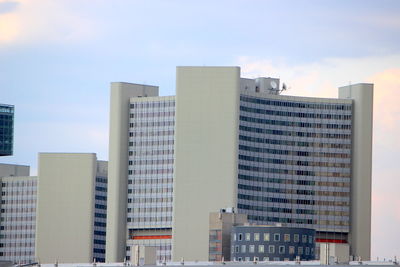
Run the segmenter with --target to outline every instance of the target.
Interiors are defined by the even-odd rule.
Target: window
[[[246,241],[250,241],[251,239],[251,234],[249,233],[245,233],[245,239]]]
[[[313,236],[309,236],[309,243],[312,244],[313,242]]]
[[[303,255],[303,247],[299,246],[301,247],[298,247],[298,255]]]
[[[260,234],[258,233],[254,233],[254,241],[259,241],[260,237]]]
[[[299,234],[294,234],[294,242],[299,242]]]
[[[278,257],[274,257],[273,260],[276,261],[280,261],[280,258]]]
[[[268,233],[264,233],[264,241],[270,241],[270,234]]]
[[[307,243],[307,235],[302,235],[302,243]]]
[[[263,261],[269,261],[269,257],[265,257],[264,256]]]
[[[241,241],[243,240],[243,236],[242,233],[239,233],[238,236],[238,240]]]
[[[269,245],[268,250],[269,253],[275,253],[275,246],[273,245]]]
[[[264,253],[264,245],[259,245],[258,248],[258,252],[260,253]]]
[[[236,233],[234,233],[233,236],[233,240],[236,241]]]
[[[279,246],[279,254],[284,254],[285,252],[285,246]]]
[[[284,242],[290,242],[290,234],[284,234]]]
[[[310,254],[310,249],[311,248],[307,247],[305,249],[305,254],[308,255]]]
[[[255,247],[254,245],[249,245],[249,253],[254,253]]]
[[[245,257],[245,261],[250,261],[250,257]]]
[[[241,252],[244,253],[246,252],[246,245],[242,245],[241,248]]]
[[[289,254],[294,254],[295,252],[295,247],[293,246],[289,246]]]
[[[275,235],[274,233],[274,241],[280,241],[280,234],[276,233]]]
[[[238,253],[239,251],[239,246],[237,244],[235,247],[235,252]]]

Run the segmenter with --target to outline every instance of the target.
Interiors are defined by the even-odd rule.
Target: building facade
[[[339,98],[313,98],[280,95],[279,79],[270,78],[245,79],[240,77],[240,67],[177,67],[175,111],[173,165],[172,258],[176,262],[183,257],[187,260],[208,260],[209,237],[208,218],[210,212],[226,207],[236,208],[239,213],[247,214],[250,222],[262,225],[280,223],[290,227],[315,228],[317,243],[350,243],[351,255],[370,259],[370,232],[372,116],[373,84],[357,84],[339,88]],[[132,215],[127,215],[128,205],[128,180],[143,177],[147,173],[127,174],[131,169],[147,167],[157,169],[158,160],[146,161],[146,155],[134,158],[135,164],[129,167],[130,160],[129,151],[137,149],[128,142],[142,141],[141,136],[131,136],[129,103],[138,99],[145,102],[158,100],[158,87],[134,84],[114,83],[111,90],[110,135],[110,189],[108,197],[113,208],[108,215],[109,238],[107,242],[107,261],[122,261],[126,255],[129,225],[128,216],[135,218],[135,211],[131,209]],[[149,116],[145,120],[151,123],[153,117]],[[144,190],[152,190],[153,184]],[[163,143],[157,143],[160,150]],[[155,213],[155,218],[161,215]]]
[[[131,98],[130,103],[128,169],[127,216],[127,230],[128,236],[126,246],[130,248],[135,245],[157,246],[157,261],[171,261],[171,255],[173,192],[174,137],[175,103],[175,97],[146,97],[144,98]],[[127,258],[129,261],[131,249],[127,250]]]
[[[1,200],[0,209],[0,260],[9,261],[22,264],[34,262],[35,258],[35,235],[36,213],[37,183],[37,177],[33,176],[29,176],[29,166],[6,164],[0,164]]]
[[[211,212],[209,218],[209,261],[231,261],[231,238],[232,228],[238,225],[242,225],[248,222],[246,214],[240,214],[236,213],[231,209],[221,209],[220,212]]]
[[[231,259],[234,261],[293,261],[297,259],[304,261],[315,260],[315,229],[283,227],[261,226],[236,226],[232,228]]]
[[[108,235],[107,248],[107,257],[115,261],[126,259],[130,260],[131,248],[136,245],[156,246],[157,250],[157,261],[171,261],[172,213],[174,145],[175,97],[158,97],[158,87],[124,83],[111,83],[110,139],[109,204],[115,207],[109,212],[107,233],[115,233]],[[124,230],[115,232],[118,226],[124,226]],[[123,205],[116,207],[116,197]]]
[[[13,154],[13,145],[14,113],[14,106],[10,105],[0,104],[0,156],[9,156]]]
[[[36,248],[35,257],[42,263],[76,263],[80,262],[105,261],[106,224],[107,178],[107,162],[97,160],[96,155],[91,153],[39,153],[38,186],[36,236],[35,244]]]

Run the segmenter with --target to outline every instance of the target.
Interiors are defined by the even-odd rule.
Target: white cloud
[[[16,7],[0,15],[0,45],[4,44],[27,43],[43,43],[43,41],[58,42],[72,42],[86,40],[91,38],[96,35],[97,28],[93,20],[91,20],[70,10],[67,2],[62,1],[40,0],[19,0],[12,2],[18,4]],[[0,4],[4,4],[10,1],[0,0]]]

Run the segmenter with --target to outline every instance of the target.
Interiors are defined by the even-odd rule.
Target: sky
[[[317,1],[221,0],[183,1],[57,0],[0,0],[0,103],[15,105],[15,133],[14,156],[0,158],[1,163],[31,165],[31,175],[37,174],[37,153],[42,152],[94,152],[102,160],[108,160],[109,83],[119,81],[160,85],[160,95],[175,95],[175,66],[241,66],[242,77],[253,78],[260,76],[278,77],[290,88],[283,94],[326,97],[337,97],[337,87],[360,82],[374,83],[374,116],[372,212],[372,259],[400,257],[400,166],[398,158],[400,150],[400,1],[392,0]]]

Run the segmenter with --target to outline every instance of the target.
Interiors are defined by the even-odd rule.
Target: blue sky
[[[173,95],[175,91],[175,67],[181,65],[240,65],[244,77],[268,76],[279,77],[291,87],[286,94],[328,97],[336,97],[337,87],[353,82],[375,82],[373,185],[373,256],[387,257],[399,256],[400,220],[400,174],[397,160],[400,149],[400,110],[398,106],[400,85],[400,1],[223,1],[144,1],[0,0],[0,103],[15,104],[15,156],[2,158],[1,162],[31,165],[33,175],[37,172],[37,152],[96,152],[99,159],[108,159],[108,137],[109,82],[122,81],[159,85],[161,95]]]

